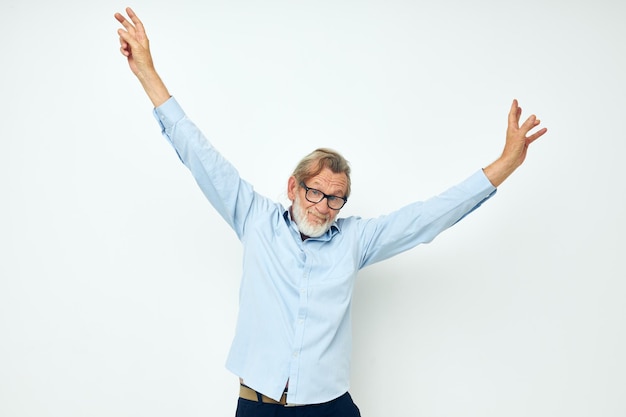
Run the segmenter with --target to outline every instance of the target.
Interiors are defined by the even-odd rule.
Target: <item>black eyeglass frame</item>
[[[333,195],[328,195],[317,189],[311,188],[306,185],[302,180],[299,185],[305,189],[305,196],[306,200],[312,203],[316,204],[320,202],[324,199],[326,199],[326,202],[329,209],[334,210],[340,210],[348,201],[346,197],[341,197]],[[317,201],[311,200],[308,196],[310,190],[321,194],[323,196]],[[335,208],[331,207],[329,203],[331,200],[335,201],[339,200],[344,202],[339,208]]]

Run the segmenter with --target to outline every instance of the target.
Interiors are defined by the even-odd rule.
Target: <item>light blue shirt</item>
[[[170,141],[182,162],[189,168],[206,197],[235,232],[243,245],[243,274],[240,287],[240,303],[236,332],[226,364],[229,370],[243,379],[248,386],[274,399],[280,398],[288,380],[288,402],[295,404],[312,404],[330,401],[349,390],[351,347],[351,303],[355,277],[360,269],[429,241],[462,218],[495,193],[495,189],[480,170],[460,184],[424,202],[416,202],[387,215],[372,219],[356,217],[339,218],[322,237],[303,240],[287,209],[275,202],[256,193],[249,183],[241,179],[236,169],[218,153],[209,141],[187,117],[173,97],[154,111],[165,137]]]

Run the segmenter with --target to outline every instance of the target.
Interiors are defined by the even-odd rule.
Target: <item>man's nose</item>
[[[324,197],[321,201],[316,204],[316,207],[317,211],[323,214],[328,214],[330,210],[330,209],[328,206],[327,199],[325,198]]]

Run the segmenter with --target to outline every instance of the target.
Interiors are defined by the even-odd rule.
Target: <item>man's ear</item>
[[[291,176],[288,181],[287,193],[289,200],[294,201],[295,199],[296,194],[298,185],[294,176]]]

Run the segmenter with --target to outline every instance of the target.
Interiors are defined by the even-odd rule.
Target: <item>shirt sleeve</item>
[[[240,238],[243,234],[247,218],[259,197],[254,191],[252,186],[241,178],[236,168],[218,152],[198,128],[186,115],[175,99],[171,97],[168,101],[154,109],[154,115],[161,127],[164,136],[174,148],[179,158],[191,172],[205,196],[218,212],[235,231]]]
[[[496,188],[492,185],[483,172],[479,170],[464,181],[440,194],[425,201],[416,202],[408,205],[390,214],[373,219],[360,220],[357,228],[362,249],[361,258],[361,268],[388,258],[412,248],[419,244],[431,242],[436,236],[462,219],[477,208],[496,193]]]

